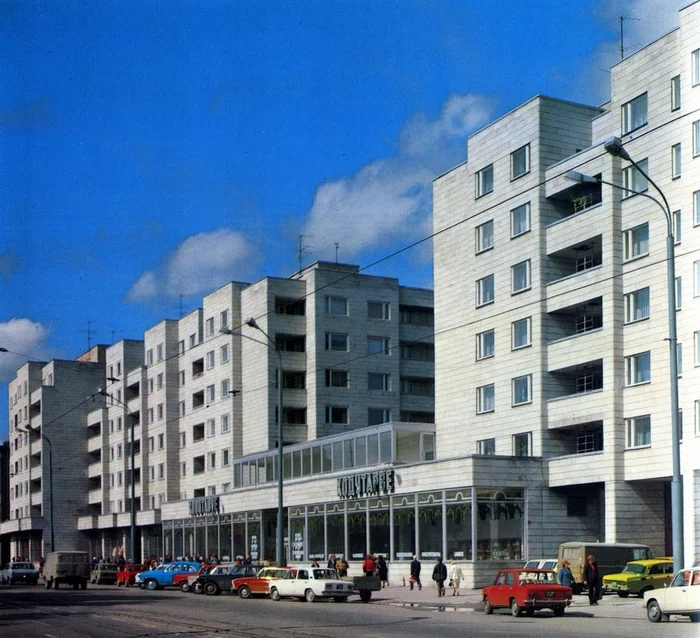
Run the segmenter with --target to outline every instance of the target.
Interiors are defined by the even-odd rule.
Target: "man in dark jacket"
[[[420,578],[421,564],[416,555],[413,555],[413,558],[410,564],[410,577],[409,579],[410,589],[413,590],[415,584],[417,584],[419,590],[422,590],[422,584]]]
[[[438,596],[445,596],[445,590],[444,583],[447,578],[447,570],[446,566],[442,563],[442,557],[438,556],[436,564],[434,567],[432,578],[436,582],[438,589]]]
[[[584,582],[587,586],[590,605],[598,605],[598,600],[601,596],[601,579],[596,561],[594,555],[590,554],[587,558],[587,562],[584,568]]]

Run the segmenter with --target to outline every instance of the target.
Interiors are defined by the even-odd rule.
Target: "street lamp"
[[[49,437],[39,430],[27,425],[25,430],[18,427],[16,429],[20,431],[25,431],[36,435],[47,442],[48,446],[48,464],[49,486],[49,502],[50,524],[50,551],[53,552],[55,548],[54,519],[53,504],[53,484],[52,461],[52,445]]]
[[[667,260],[667,295],[669,326],[668,336],[671,395],[672,463],[671,502],[672,516],[672,540],[674,571],[682,569],[684,565],[683,516],[682,491],[680,464],[680,438],[677,354],[677,334],[675,264],[675,243],[673,233],[673,216],[666,198],[662,190],[630,156],[623,146],[620,138],[612,137],[604,143],[605,150],[610,154],[630,162],[637,171],[652,185],[662,198],[663,204],[653,196],[610,182],[573,171],[568,172],[565,176],[580,182],[595,182],[611,186],[652,200],[659,206],[665,215],[667,228],[666,246]]]
[[[283,502],[283,484],[284,480],[283,469],[283,377],[281,352],[273,340],[259,325],[253,317],[245,319],[244,324],[258,330],[268,339],[267,343],[240,333],[236,333],[227,328],[221,328],[219,332],[244,337],[266,346],[276,353],[279,361],[277,384],[278,384],[277,419],[278,457],[278,469],[277,476],[278,498],[276,541],[276,564],[281,567],[284,563],[284,551],[283,528],[284,521]]]
[[[135,549],[136,524],[135,501],[135,452],[134,429],[134,422],[133,413],[126,403],[106,392],[106,390],[99,388],[97,393],[105,397],[109,397],[114,401],[121,405],[128,412],[130,423],[130,464],[131,462],[130,474],[130,560],[135,563],[136,562]],[[119,379],[107,378],[112,382]]]

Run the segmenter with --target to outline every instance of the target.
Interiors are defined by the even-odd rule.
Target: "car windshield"
[[[644,574],[645,572],[645,567],[642,565],[629,563],[625,565],[621,573],[625,573]]]
[[[314,569],[313,574],[315,579],[327,579],[325,578],[335,579],[337,578],[337,574],[336,570],[330,569]]]
[[[11,569],[34,569],[34,567],[32,563],[24,562],[20,562],[22,563],[12,563],[10,566]]]
[[[690,581],[690,572],[686,571],[680,571],[676,576],[671,584],[671,587],[679,587],[688,585]]]

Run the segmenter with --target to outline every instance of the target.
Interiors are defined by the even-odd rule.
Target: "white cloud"
[[[244,235],[229,229],[223,228],[209,232],[205,232],[190,236],[177,246],[162,266],[154,270],[145,271],[130,288],[126,296],[127,300],[134,302],[154,301],[160,298],[173,298],[179,295],[194,295],[208,292],[228,281],[245,279],[253,272],[257,262],[255,248]]]
[[[45,342],[50,330],[43,325],[24,318],[13,318],[6,322],[0,322],[0,346],[9,352],[0,352],[0,382],[7,382],[14,378],[17,368],[26,362],[28,358],[41,361],[51,359]]]
[[[344,260],[364,250],[373,249],[399,239],[404,243],[429,234],[432,197],[432,181],[437,175],[466,159],[466,136],[493,118],[493,101],[479,95],[451,95],[443,105],[437,118],[431,119],[424,114],[417,114],[408,120],[398,136],[398,149],[395,156],[370,162],[361,168],[353,175],[322,184],[318,189],[303,233],[312,237],[315,252],[326,258],[333,256],[334,242],[339,242]]]

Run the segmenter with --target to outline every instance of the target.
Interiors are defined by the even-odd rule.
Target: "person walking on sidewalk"
[[[382,588],[389,586],[388,579],[388,566],[385,559],[383,555],[379,555],[376,563],[377,569],[377,573],[379,577],[381,582]]]
[[[598,605],[598,601],[601,597],[601,579],[597,564],[594,555],[590,554],[587,558],[587,562],[584,568],[584,583],[588,586],[589,605]]]
[[[365,559],[362,565],[362,569],[365,576],[373,576],[375,572],[376,568],[374,560],[371,554],[367,554]]]
[[[567,587],[572,587],[573,581],[573,575],[571,571],[569,561],[562,561],[562,566],[558,573],[558,579],[560,584]]]
[[[436,564],[435,564],[432,576],[432,579],[436,582],[438,590],[438,596],[440,597],[445,595],[445,590],[444,583],[447,578],[447,567],[443,564],[441,556],[438,556]]]
[[[414,555],[410,564],[410,575],[409,579],[410,589],[413,590],[415,584],[417,584],[419,591],[422,590],[422,585],[420,577],[421,569],[421,564],[416,555]]]
[[[448,573],[449,585],[452,589],[452,596],[459,596],[460,594],[459,590],[461,581],[463,574],[460,566],[458,565],[456,560],[452,560]]]

